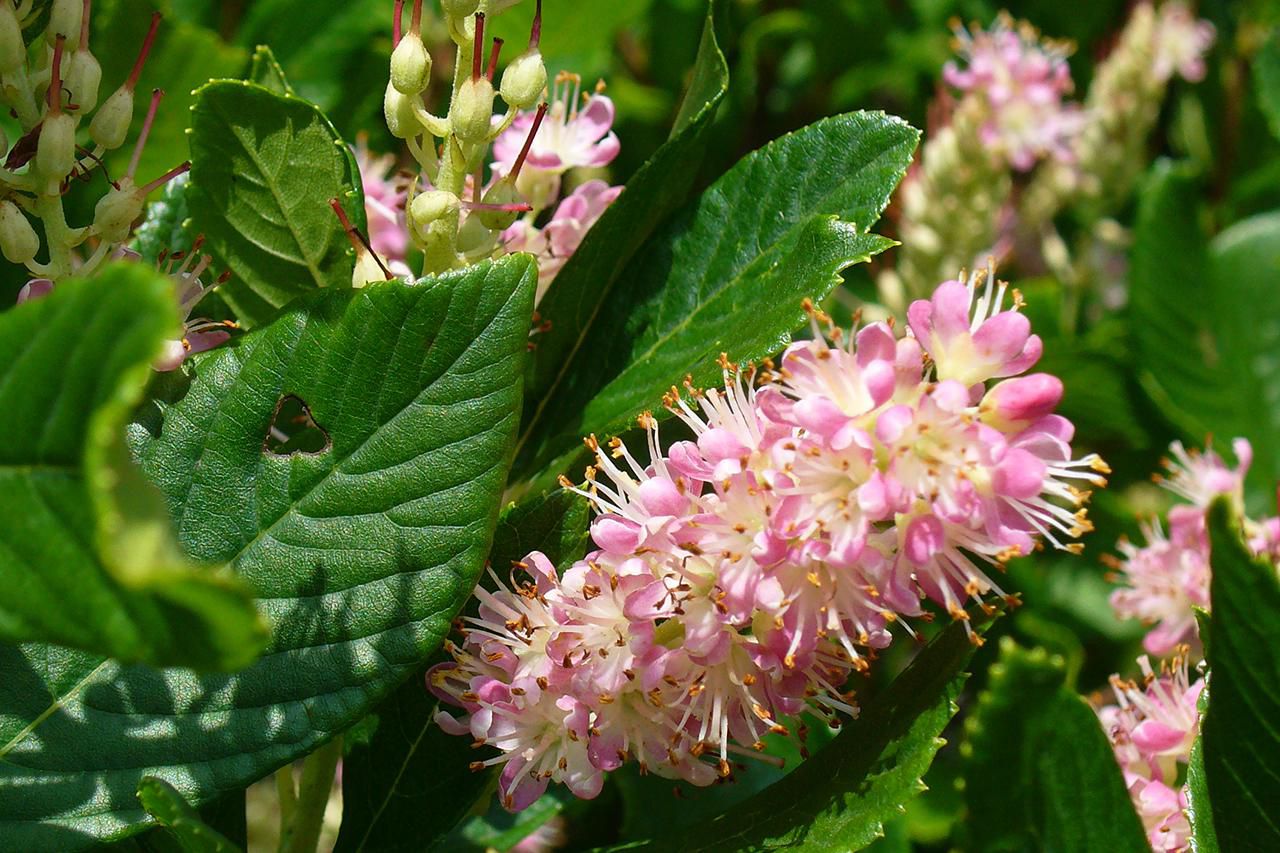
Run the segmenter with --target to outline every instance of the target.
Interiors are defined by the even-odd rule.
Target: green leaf
[[[683,203],[696,177],[697,167],[705,154],[708,127],[728,87],[728,70],[714,33],[714,0],[708,0],[708,11],[694,71],[693,81],[680,110],[686,121],[629,180],[626,189],[594,225],[539,304],[539,315],[549,322],[549,330],[540,336],[526,389],[530,401],[542,401],[569,381],[568,363],[577,356],[594,323],[607,309],[610,294],[620,287],[633,259],[657,226]],[[540,426],[541,408],[530,406],[526,412],[521,441],[527,443],[529,430]]]
[[[136,90],[134,127],[125,145],[107,155],[109,173],[114,177],[126,168],[145,114],[147,100],[155,87],[166,91],[138,168],[139,184],[152,180],[190,157],[187,135],[195,90],[214,77],[240,75],[248,60],[244,50],[223,43],[214,32],[187,22],[181,16],[165,14]],[[168,12],[168,3],[158,0],[111,0],[93,3],[91,21],[93,28],[90,46],[103,68],[100,103],[125,81],[131,69],[148,28],[152,11]]]
[[[347,238],[328,201],[338,197],[357,228],[365,224],[358,168],[349,149],[317,107],[295,97],[279,94],[249,82],[224,80],[212,82],[198,90],[192,116],[192,169],[188,199],[195,229],[207,236],[210,250],[236,274],[219,291],[246,326],[262,324],[293,299],[318,287],[350,287],[353,261]]]
[[[1204,737],[1197,737],[1192,747],[1186,776],[1187,814],[1192,830],[1191,842],[1194,853],[1218,853],[1219,847],[1213,822],[1212,808],[1208,788],[1208,783],[1204,760]],[[1209,707],[1210,693],[1207,683],[1201,690],[1198,702],[1198,710],[1202,721]],[[1202,625],[1202,636],[1208,636]]]
[[[1280,300],[1274,286],[1280,271],[1280,212],[1256,216],[1228,228],[1209,243],[1197,220],[1200,205],[1197,184],[1188,173],[1164,161],[1158,164],[1141,198],[1135,236],[1131,282],[1131,306],[1141,381],[1159,408],[1189,441],[1199,444],[1210,434],[1226,442],[1239,435],[1251,440],[1256,458],[1248,476],[1253,499],[1271,504],[1275,479],[1280,476],[1280,361],[1274,355],[1280,344]]]
[[[162,192],[161,197],[148,205],[144,221],[135,231],[133,247],[149,263],[155,264],[162,253],[188,252],[191,248],[195,239],[190,227],[187,191],[189,184],[189,175],[182,175],[168,183]]]
[[[961,625],[953,623],[931,642],[882,694],[863,707],[859,718],[846,724],[831,743],[778,782],[720,816],[697,827],[641,845],[664,851],[725,851],[785,849],[803,851],[858,850],[871,844],[883,831],[883,822],[901,813],[901,806],[924,789],[920,780],[943,742],[939,736],[956,711],[955,701],[965,678],[962,672],[974,649]]]
[[[475,773],[468,768],[475,755],[469,739],[443,733],[432,721],[439,704],[427,691],[421,673],[408,679],[376,712],[377,726],[369,743],[354,746],[345,760],[343,778],[344,807],[343,822],[336,850],[416,851],[426,849],[450,833],[492,783],[493,773]],[[560,490],[508,507],[499,520],[488,562],[503,575],[513,562],[538,549],[560,568],[584,555],[587,536],[588,508],[585,500],[571,492]]]
[[[1273,29],[1269,37],[1259,50],[1253,61],[1253,68],[1258,104],[1273,135],[1280,140],[1280,29]]]
[[[269,45],[258,45],[254,50],[249,78],[250,81],[280,95],[295,95],[294,91]]]
[[[1026,651],[1006,637],[1001,642],[999,662],[991,666],[989,683],[967,725],[965,790],[969,813],[965,821],[971,848],[984,850],[1128,851],[1148,853],[1150,848],[1101,724],[1088,704],[1065,685],[1065,661],[1040,649]]]
[[[250,603],[247,590],[227,574],[194,567],[179,550],[162,500],[153,488],[142,482],[123,445],[124,425],[151,376],[150,365],[176,330],[172,283],[142,265],[111,266],[93,280],[65,281],[49,296],[0,315],[0,404],[9,430],[0,455],[0,584],[8,593],[0,598],[0,639],[14,643],[39,639],[132,661],[226,670],[248,664],[266,642],[266,631]]]
[[[236,845],[203,822],[197,811],[188,804],[174,787],[162,779],[147,775],[140,783],[137,796],[144,809],[173,834],[186,853],[236,853],[238,849]]]
[[[1280,849],[1280,820],[1275,807],[1280,801],[1280,772],[1274,758],[1280,754],[1280,691],[1280,584],[1275,567],[1270,561],[1253,557],[1242,538],[1237,513],[1227,497],[1219,497],[1210,507],[1208,521],[1211,548],[1210,633],[1207,651],[1212,693],[1202,725],[1204,769],[1216,836],[1224,850]]]
[[[717,354],[726,351],[739,364],[776,353],[804,321],[803,300],[822,300],[839,280],[838,272],[895,244],[869,231],[910,162],[919,133],[901,120],[878,113],[855,113],[826,119],[773,142],[744,158],[657,234],[602,301],[589,325],[573,324],[581,332],[571,351],[563,355],[555,381],[531,397],[537,404],[525,422],[516,464],[521,472],[536,471],[567,451],[576,451],[582,435],[619,433],[689,372],[699,384],[718,378]],[[540,338],[538,358],[546,357]]]
[[[14,848],[66,850],[130,834],[144,817],[133,795],[143,774],[164,777],[197,807],[244,786],[317,747],[362,718],[435,651],[472,588],[491,543],[516,427],[536,270],[528,256],[517,255],[416,284],[390,281],[359,290],[324,291],[302,299],[271,325],[192,359],[189,386],[176,382],[129,433],[147,474],[161,484],[184,546],[197,558],[229,563],[260,592],[259,608],[273,625],[273,642],[259,662],[232,677],[202,678],[183,670],[152,670],[38,646],[0,649],[0,833]],[[262,447],[279,400],[290,393],[305,401],[330,443],[319,453],[269,454]]]

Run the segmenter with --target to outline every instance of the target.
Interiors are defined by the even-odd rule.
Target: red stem
[[[501,49],[504,43],[503,39],[494,37],[491,50],[486,75],[488,79],[492,82],[494,79]]]
[[[52,115],[59,115],[61,111],[61,91],[62,87],[61,66],[66,36],[59,33],[56,37],[52,61],[51,78],[47,94],[47,101]]]
[[[180,175],[189,171],[191,167],[190,161],[186,161],[168,172],[139,189],[140,194],[146,195]]]
[[[532,25],[529,46],[532,50],[539,46],[542,24],[542,0],[537,0],[535,14]]]
[[[83,51],[87,49],[90,30],[91,0],[84,0],[82,16],[82,24],[80,36],[79,49]]]
[[[135,88],[141,75],[146,60],[153,46],[160,21],[162,17],[161,13],[155,12],[152,16],[150,26],[141,48],[139,55],[125,84],[126,88],[131,91]]]
[[[393,48],[399,45],[402,35],[402,17],[405,0],[395,0],[394,6],[393,19]]]
[[[423,0],[415,0],[414,6],[412,11],[411,28],[411,32],[419,35],[421,23]]]
[[[479,80],[482,70],[482,61],[485,15],[482,11],[475,14],[475,38],[473,50],[473,59],[472,80]]]
[[[518,176],[531,149],[532,145],[549,106],[544,102],[539,105],[529,133],[519,154],[513,166],[510,179],[514,181]]]

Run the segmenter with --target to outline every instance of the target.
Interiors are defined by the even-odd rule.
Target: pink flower
[[[519,220],[503,233],[503,240],[507,252],[527,252],[534,255],[538,260],[539,280],[535,302],[540,301],[562,267],[575,252],[590,229],[623,190],[622,186],[610,186],[602,180],[592,180],[584,183],[560,203],[550,221],[539,229],[526,220]]]
[[[1159,675],[1154,672],[1146,655],[1137,660],[1143,675],[1142,685],[1113,676],[1111,680],[1116,704],[1099,708],[1098,715],[1112,745],[1135,807],[1146,829],[1153,850],[1174,852],[1189,849],[1190,827],[1185,812],[1187,804],[1185,787],[1177,783],[1189,760],[1192,746],[1198,736],[1200,719],[1197,704],[1204,683],[1201,678],[1190,684],[1187,666],[1187,649],[1183,646],[1177,656],[1162,666]]]
[[[1050,155],[1064,161],[1070,158],[1068,143],[1081,126],[1081,114],[1076,106],[1062,101],[1073,89],[1065,48],[1041,39],[1037,31],[1026,23],[1016,25],[1003,14],[989,31],[957,29],[958,51],[967,64],[964,68],[948,62],[943,71],[943,80],[964,93],[984,99],[989,115],[981,130],[984,142],[999,149],[1017,171],[1028,171],[1041,159]]]
[[[526,168],[559,174],[574,168],[607,166],[616,157],[620,149],[619,139],[611,130],[615,113],[612,100],[599,92],[588,95],[580,109],[581,79],[576,75],[562,73],[557,77],[549,110],[534,140],[526,162]],[[522,112],[494,143],[494,172],[503,175],[510,173],[534,121],[534,112]]]
[[[1154,73],[1160,81],[1170,80],[1176,73],[1189,82],[1198,82],[1204,78],[1206,70],[1204,55],[1211,47],[1215,38],[1215,28],[1209,21],[1197,19],[1185,5],[1179,2],[1167,2],[1159,7],[1154,36]]]
[[[405,260],[410,245],[405,209],[408,193],[407,183],[396,175],[396,161],[394,155],[375,156],[368,150],[366,137],[362,134],[358,138],[354,151],[363,187],[370,248],[396,276],[407,276],[411,274]]]
[[[920,342],[877,323],[847,335],[809,304],[815,337],[789,346],[778,365],[743,371],[722,356],[723,388],[671,390],[663,401],[693,437],[663,449],[655,417],[641,416],[648,454],[637,458],[621,439],[585,441],[596,458],[581,488],[562,478],[561,485],[586,497],[597,512],[589,532],[597,550],[559,574],[536,552],[518,566],[531,580],[477,593],[480,614],[467,620],[463,647],[451,647],[455,662],[433,670],[432,688],[464,716],[442,716],[441,725],[501,751],[479,765],[504,764],[499,787],[508,808],[520,808],[555,778],[585,797],[597,792],[599,775],[633,759],[652,772],[705,785],[732,772],[731,755],[759,755],[767,732],[786,733],[779,720],[807,711],[830,718],[857,713],[847,682],[893,640],[892,627],[922,613],[922,598],[935,600],[956,620],[969,620],[966,605],[1003,594],[988,572],[1040,540],[1076,552],[1065,540],[1088,529],[1080,484],[1103,484],[1097,457],[1071,458],[1071,423],[1052,413],[1062,388],[1049,378],[1033,375],[985,389],[984,378],[1011,375],[1039,354],[1026,327],[998,348],[965,343],[1007,323],[990,284],[971,320],[972,293],[958,283],[961,316],[955,318],[947,292],[935,297],[938,323],[928,302],[912,308],[939,370],[957,368],[969,381],[940,380],[925,369]]]
[[[1031,333],[1029,320],[1017,311],[1019,296],[1015,290],[1013,309],[1002,310],[1006,286],[995,282],[990,270],[974,275],[967,284],[952,280],[939,286],[929,301],[917,300],[908,307],[908,322],[912,333],[933,360],[938,378],[942,380],[956,380],[967,387],[990,379],[1017,375],[1030,368],[1039,358],[1043,348],[1040,337]],[[979,282],[985,279],[985,286],[979,295]]]

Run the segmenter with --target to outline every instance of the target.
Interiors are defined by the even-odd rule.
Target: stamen
[[[146,60],[154,44],[155,39],[162,16],[160,12],[155,12],[152,16],[150,26],[132,70],[124,85],[129,91],[133,91],[139,80]]]
[[[393,12],[393,49],[397,47],[402,37],[402,17],[405,0],[395,0]]]
[[[539,46],[542,24],[542,0],[537,0],[536,4],[535,15],[533,19],[529,44],[530,49],[535,49]]]
[[[416,35],[420,33],[422,16],[423,0],[414,0],[414,5],[412,10],[412,14],[410,32]]]
[[[91,0],[84,0],[82,15],[82,23],[79,44],[79,50],[87,50],[90,28]]]
[[[62,88],[61,65],[66,36],[59,33],[56,37],[52,62],[50,83],[46,97],[52,116],[61,114]]]
[[[189,171],[191,167],[190,161],[186,161],[158,178],[138,189],[141,194],[146,195],[167,183],[174,178]]]

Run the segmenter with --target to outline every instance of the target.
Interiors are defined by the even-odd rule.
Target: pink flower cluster
[[[1189,849],[1190,827],[1185,811],[1187,804],[1186,788],[1177,781],[1189,760],[1192,746],[1198,734],[1200,718],[1196,705],[1204,685],[1203,678],[1189,683],[1186,647],[1181,647],[1173,660],[1163,665],[1158,675],[1154,672],[1146,655],[1138,660],[1143,676],[1142,685],[1113,676],[1111,680],[1116,704],[1099,708],[1098,715],[1112,745],[1132,800],[1147,832],[1152,849],[1158,853],[1177,853]]]
[[[1206,71],[1204,57],[1214,42],[1216,33],[1213,25],[1208,21],[1196,18],[1187,6],[1179,2],[1167,2],[1159,7],[1154,34],[1154,62],[1153,69],[1157,78],[1161,80],[1169,80],[1176,74],[1189,82],[1198,82],[1204,78]]]
[[[985,276],[943,283],[930,300],[911,305],[909,328],[899,336],[889,323],[870,324],[847,337],[811,306],[815,337],[789,346],[778,364],[742,373],[723,357],[724,389],[669,391],[664,404],[694,435],[662,449],[656,420],[646,413],[647,461],[638,460],[623,442],[586,440],[596,457],[583,490],[561,481],[590,500],[597,512],[590,531],[595,550],[561,573],[536,551],[518,565],[508,583],[491,572],[495,588],[477,590],[479,613],[465,620],[464,642],[427,677],[431,691],[464,714],[439,714],[439,725],[499,751],[475,767],[501,764],[500,793],[507,809],[525,808],[555,779],[585,798],[600,791],[603,774],[632,759],[651,772],[704,785],[731,774],[730,756],[760,754],[767,732],[787,733],[786,720],[807,709],[828,718],[857,712],[849,676],[866,669],[904,617],[927,617],[921,600],[928,597],[968,627],[967,602],[989,609],[991,595],[1004,595],[989,574],[1043,540],[1074,552],[1081,546],[1064,541],[1086,530],[1084,485],[1102,485],[1106,466],[1095,456],[1072,460],[1072,424],[1054,413],[1063,385],[1047,374],[1021,375],[1040,357],[1041,343],[1017,308],[1004,310],[1005,285]]]
[[[1006,15],[1002,15],[990,30],[957,30],[958,52],[966,63],[964,68],[949,62],[942,71],[944,81],[961,92],[974,94],[985,99],[988,113],[981,131],[983,142],[1000,150],[1013,169],[1027,172],[1040,159],[1050,156],[1066,161],[1071,157],[1069,142],[1082,125],[1082,114],[1077,105],[1063,100],[1074,89],[1064,47],[1041,39],[1038,32],[1025,22],[1016,24]]]
[[[1177,504],[1168,513],[1168,533],[1156,520],[1143,525],[1145,544],[1138,546],[1124,539],[1117,545],[1122,558],[1104,558],[1115,573],[1112,577],[1125,585],[1111,593],[1111,606],[1119,618],[1134,618],[1154,626],[1144,639],[1144,646],[1151,655],[1166,656],[1180,644],[1196,640],[1197,630],[1194,608],[1209,608],[1209,545],[1205,518],[1208,505],[1219,494],[1231,495],[1238,506],[1243,507],[1243,482],[1253,456],[1249,441],[1237,437],[1232,447],[1239,464],[1233,470],[1217,453],[1186,450],[1179,441],[1171,445],[1172,458],[1164,461],[1168,476],[1156,476],[1156,480],[1189,503]],[[1280,517],[1245,521],[1250,546],[1256,554],[1277,558],[1280,539]]]

